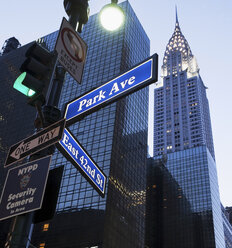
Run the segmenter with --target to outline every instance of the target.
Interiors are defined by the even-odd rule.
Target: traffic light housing
[[[17,78],[14,83],[13,88],[19,91],[25,95],[29,97],[28,105],[29,104],[33,106],[39,101],[41,105],[46,104],[46,99],[47,93],[52,75],[54,67],[54,54],[50,52],[37,43],[35,41],[28,49],[25,54],[26,58],[22,64],[20,68],[21,74]]]
[[[76,28],[76,24],[78,24],[77,30],[80,34],[82,32],[83,24],[86,24],[88,21],[89,15],[90,9],[89,11],[89,6],[88,1],[90,0],[64,0],[63,4],[66,12],[69,17],[69,21],[71,25],[75,28]]]
[[[49,175],[48,178],[45,192],[41,209],[38,210],[34,212],[33,221],[34,224],[52,219],[55,213],[57,201],[61,183],[64,168],[63,164],[62,166],[57,167],[49,171]]]

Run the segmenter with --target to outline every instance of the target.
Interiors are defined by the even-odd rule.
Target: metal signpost
[[[87,46],[86,44],[70,24],[65,18],[63,18],[55,48],[58,54],[58,60],[63,67],[67,70],[78,83],[81,83],[84,65],[85,63],[87,50]]]
[[[105,174],[103,173],[92,159],[80,144],[73,136],[69,130],[65,129],[64,132],[62,139],[57,143],[57,147],[62,154],[76,167],[87,180],[97,191],[103,198],[105,194],[106,178]]]
[[[19,161],[28,156],[48,147],[57,142],[61,139],[63,132],[65,124],[65,119],[62,119],[39,132],[23,140],[12,146],[11,147],[8,153],[5,164],[5,167],[9,166],[14,163]]]
[[[74,100],[67,104],[64,118],[66,118],[66,125],[72,124],[79,120],[84,116],[93,112],[119,99],[120,98],[130,94],[152,83],[157,81],[158,71],[158,55],[154,54],[153,56],[121,75],[93,90]]]
[[[41,208],[46,184],[49,171],[49,167],[51,159],[51,156],[48,156],[41,159],[33,161],[17,167],[13,168],[9,170],[6,178],[0,202],[0,220],[6,219],[15,216],[33,211]]]

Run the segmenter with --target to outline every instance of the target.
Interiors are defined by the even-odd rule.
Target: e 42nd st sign
[[[95,189],[104,198],[106,182],[106,177],[105,175],[96,164],[80,144],[74,137],[69,130],[65,129],[63,135],[62,139],[57,143],[57,147],[64,156],[76,167],[87,180]]]

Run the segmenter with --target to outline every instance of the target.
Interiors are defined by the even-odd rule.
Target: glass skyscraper
[[[229,207],[223,208],[225,207],[221,206],[222,208],[223,224],[224,228],[225,238],[226,248],[232,247],[232,229],[230,211],[231,208]]]
[[[163,60],[161,75],[163,83],[163,87],[159,89],[155,90],[155,106],[154,145],[154,156],[160,155],[163,153],[168,153],[183,150],[201,145],[206,145],[214,159],[214,150],[208,101],[206,95],[206,88],[199,74],[199,68],[197,64],[196,59],[192,53],[187,41],[181,31],[178,20],[176,19],[175,29],[173,34],[167,45]]]
[[[149,171],[157,170],[162,176],[158,181],[155,176],[148,175],[148,229],[155,238],[146,237],[146,242],[148,247],[159,247],[165,248],[170,247],[198,247],[215,247],[220,248],[225,247],[225,242],[221,206],[218,185],[214,151],[210,117],[208,101],[206,95],[206,87],[201,79],[198,66],[195,58],[189,46],[187,41],[181,31],[178,19],[176,14],[176,20],[174,33],[168,43],[164,54],[163,63],[161,71],[162,83],[160,88],[156,88],[154,97],[155,101],[154,106],[154,156],[149,166]],[[155,210],[160,219],[161,227],[149,221],[149,217]],[[155,206],[149,208],[149,201]],[[170,185],[173,185],[174,189],[170,190]],[[181,236],[179,232],[187,234]],[[157,235],[158,230],[162,235]],[[176,212],[179,213],[175,219]],[[162,244],[159,246],[155,246],[155,244]]]
[[[39,247],[127,247],[144,247],[144,229],[146,173],[148,115],[148,88],[145,88],[86,117],[81,121],[70,126],[70,130],[108,177],[105,198],[101,198],[88,182],[84,179],[74,166],[69,162],[57,151],[54,155],[52,161],[52,167],[65,165],[56,211],[56,216],[49,222],[36,225],[34,229],[33,244]],[[100,26],[97,15],[91,16],[81,35],[88,46],[87,59],[81,85],[77,84],[71,76],[66,74],[60,102],[60,108],[64,107],[65,103],[90,90],[101,85],[116,76],[124,72],[150,55],[150,42],[128,1],[120,4],[125,12],[126,20],[125,24],[119,31],[113,32],[104,31]],[[57,37],[57,31],[41,39],[52,51]]]

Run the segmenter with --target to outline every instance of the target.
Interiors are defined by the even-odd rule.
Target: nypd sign
[[[63,135],[62,139],[57,143],[57,147],[60,151],[82,174],[93,187],[99,192],[102,197],[104,197],[105,191],[106,177],[105,175],[99,168],[91,158],[80,144],[67,129],[65,129]]]
[[[158,73],[158,55],[154,54],[153,56],[121,75],[108,82],[97,88],[72,101],[66,105],[65,115],[64,118],[66,118],[66,125],[70,125],[80,119],[84,116],[101,108],[117,100],[121,97],[123,97],[136,91],[148,85],[157,81]]]
[[[6,219],[15,216],[33,211],[41,208],[47,180],[49,171],[49,167],[51,159],[51,155],[46,157],[42,158],[8,170],[8,172],[2,193],[0,204],[0,220]]]

